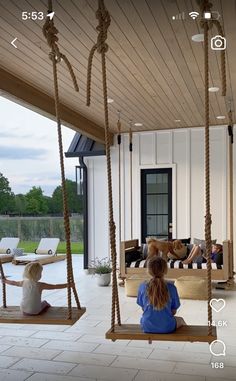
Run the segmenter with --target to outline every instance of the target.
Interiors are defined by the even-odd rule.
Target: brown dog
[[[168,254],[168,258],[171,259],[182,259],[186,257],[187,253],[187,246],[185,246],[180,240],[176,240],[174,241],[173,242],[173,252],[170,251]]]
[[[169,259],[167,258],[175,259],[179,259],[178,251],[181,251],[184,246],[179,239],[172,242],[170,241],[161,241],[154,238],[147,238],[146,241],[148,245],[148,258],[152,257],[152,256],[156,255],[160,256],[167,261]],[[161,251],[161,255],[160,254]]]

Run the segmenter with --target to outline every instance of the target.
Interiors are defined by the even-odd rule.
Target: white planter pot
[[[101,286],[108,286],[110,284],[111,280],[111,273],[107,273],[105,274],[96,274],[97,282],[98,285]]]

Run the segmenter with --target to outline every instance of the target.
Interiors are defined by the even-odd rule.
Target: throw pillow
[[[141,244],[141,254],[143,259],[146,259],[148,255],[148,245],[146,242],[145,244]]]
[[[125,263],[131,264],[129,263],[136,261],[141,258],[141,250],[139,249],[132,249],[134,250],[129,250],[126,252],[125,253]]]
[[[206,244],[205,245],[205,240],[194,238],[193,243],[197,245],[201,246],[201,249],[205,248]],[[215,238],[213,241],[212,239],[212,246],[214,243],[215,245],[217,240]]]

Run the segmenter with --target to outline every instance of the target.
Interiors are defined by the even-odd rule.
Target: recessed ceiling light
[[[177,119],[173,121],[177,122],[181,122],[181,120],[179,119]]]
[[[217,119],[221,120],[225,119],[225,116],[221,115],[220,115],[216,117]]]
[[[193,40],[191,41],[198,42],[203,42],[204,40],[204,34],[195,34],[197,35],[193,35],[191,39]]]
[[[219,87],[209,87],[208,91],[209,89],[209,92],[218,92],[219,91]]]
[[[113,103],[114,101],[115,100],[111,98],[107,98],[107,102],[109,103]]]
[[[133,124],[137,127],[139,127],[143,126],[143,124],[139,122]]]

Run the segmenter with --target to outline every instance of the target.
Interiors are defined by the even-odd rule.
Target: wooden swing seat
[[[121,325],[115,325],[115,329],[112,333],[112,330],[107,331],[106,335],[106,339],[111,339],[112,341],[121,340],[146,340],[150,342],[155,341],[176,341],[199,342],[206,342],[210,343],[217,339],[216,327],[212,327],[212,335],[208,335],[208,326],[191,325],[185,326],[178,328],[175,332],[167,334],[160,334],[146,333],[142,332],[139,324],[123,324]]]
[[[82,315],[86,312],[86,308],[82,307],[79,309],[76,307],[72,307],[72,319],[67,319],[68,307],[51,307],[45,312],[39,315],[31,316],[24,316],[20,310],[19,306],[10,306],[6,308],[0,307],[0,323],[5,323],[34,324],[44,324],[67,325],[72,325],[81,318]]]

